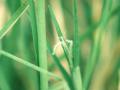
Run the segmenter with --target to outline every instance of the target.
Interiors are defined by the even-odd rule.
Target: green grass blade
[[[9,53],[2,50],[0,50],[0,54],[5,56],[13,60],[26,66],[34,70],[44,74],[44,75],[48,75],[58,78],[56,79],[60,79],[61,78],[56,75],[43,69],[44,68],[41,68],[31,63],[30,63],[26,60],[24,60]]]
[[[46,19],[45,15],[46,17],[45,12],[45,0],[37,0],[36,3],[36,13],[37,17],[36,15],[37,19],[37,30],[38,36],[37,34],[38,38],[38,48],[39,54],[38,52],[39,56],[38,55],[39,58],[39,66],[44,69],[47,70],[47,49],[46,45],[47,47],[46,40]],[[43,74],[44,73],[40,73],[40,90],[48,90],[48,76]]]
[[[68,47],[65,40],[64,41],[64,37],[62,33],[59,25],[57,21],[54,13],[51,6],[49,4],[49,10],[52,20],[53,23],[56,29],[56,31],[58,35],[59,39],[62,43],[62,47],[64,51],[64,53],[67,59],[68,63],[70,67],[71,69],[72,67],[72,63],[71,59],[72,59],[71,55],[68,49]]]
[[[30,15],[30,21],[32,28],[32,30],[33,42],[35,50],[36,59],[38,59],[38,52],[39,54],[38,49],[38,41],[37,30],[36,17],[35,8],[35,4],[33,0],[29,0],[30,9],[29,7],[30,13],[29,11]],[[38,65],[38,60],[37,63]]]
[[[70,76],[66,71],[60,62],[60,61],[56,55],[52,53],[54,52],[53,51],[50,45],[49,46],[49,42],[47,45],[48,49],[48,51],[51,55],[53,59],[52,59],[56,65],[59,69],[61,73],[66,81],[71,90],[74,90],[74,86],[72,80]]]
[[[50,5],[48,6],[49,10],[53,23],[54,24],[59,38],[64,36],[63,35],[62,33],[59,25],[56,18],[51,6]]]
[[[20,18],[26,11],[29,7],[28,3],[26,3],[22,5],[16,12],[12,17],[3,27],[0,31],[0,39],[2,39],[11,29],[16,23]]]
[[[79,39],[79,35],[78,22],[78,12],[77,14],[78,10],[78,6],[77,5],[78,1],[76,0],[74,0],[74,39],[73,44],[74,42],[73,49],[74,63],[74,67],[78,66],[80,61],[80,48]]]
[[[80,49],[79,36],[78,21],[78,0],[74,0],[73,10],[74,22],[74,33],[73,48],[73,60],[74,66],[72,72],[72,76],[75,87],[75,90],[82,90],[82,82],[80,69],[79,65],[80,61]]]

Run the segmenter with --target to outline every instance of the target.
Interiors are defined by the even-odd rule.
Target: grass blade
[[[48,51],[51,55],[53,59],[52,59],[59,69],[61,73],[66,81],[71,90],[74,90],[74,88],[72,80],[70,76],[66,71],[60,62],[60,61],[56,55],[51,53],[53,53],[51,46],[48,44],[50,43],[47,44],[48,50]]]
[[[29,7],[28,3],[26,3],[22,5],[16,12],[12,17],[3,27],[0,31],[0,39],[2,39],[11,29],[20,18],[26,11]]]
[[[46,27],[45,12],[45,0],[37,0],[36,3],[36,11],[37,17],[36,15],[37,19],[37,30],[38,36],[37,34],[38,38],[38,48],[39,54],[38,52],[39,56],[38,55],[39,58],[39,66],[44,69],[47,70],[47,49],[46,45],[47,47],[46,40]],[[48,90],[48,76],[43,74],[44,73],[40,73],[40,90]]]
[[[74,42],[73,49],[74,63],[74,67],[78,66],[80,61],[80,56],[79,58],[80,54],[80,50],[79,39],[79,35],[78,22],[78,14],[77,16],[78,12],[77,14],[78,8],[77,3],[79,2],[76,0],[74,0],[74,39],[73,44]]]
[[[49,4],[49,10],[52,20],[53,23],[56,29],[60,42],[64,42],[62,43],[62,47],[64,51],[64,53],[67,59],[70,69],[72,68],[72,59],[71,61],[72,57],[70,53],[67,45],[63,35],[61,31],[60,27],[57,21],[54,13],[51,6]]]
[[[56,75],[41,68],[31,63],[30,63],[26,60],[24,60],[9,53],[2,50],[0,50],[0,54],[5,56],[13,60],[26,66],[32,69],[41,73],[55,77],[58,79],[59,79],[61,78]]]
[[[78,3],[77,5],[78,1],[79,0],[74,0],[73,12],[74,20],[74,37],[73,44],[74,42],[73,47],[73,60],[74,66],[72,72],[72,76],[75,87],[75,90],[82,90],[82,82],[80,69],[79,65],[80,59],[80,49],[79,40],[79,36],[78,21]]]
[[[30,12],[29,11],[30,15],[30,22],[32,27],[32,31],[33,41],[35,52],[36,58],[37,60],[36,59],[38,65],[38,52],[39,54],[38,49],[38,41],[37,30],[36,17],[35,8],[35,4],[33,0],[29,0],[30,10],[29,8]]]

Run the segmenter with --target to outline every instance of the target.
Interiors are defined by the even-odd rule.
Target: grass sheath
[[[78,0],[74,0],[73,10],[74,22],[74,33],[73,48],[73,62],[74,66],[73,64],[72,75],[73,81],[75,86],[75,90],[82,90],[82,82],[80,69],[79,65],[80,59],[79,55],[80,57],[80,50],[79,52],[80,48],[79,41],[79,36],[78,21]]]
[[[36,15],[37,19],[37,31],[38,35],[37,33],[38,39],[38,45],[39,57],[38,55],[39,59],[39,66],[45,70],[47,70],[47,49],[46,45],[47,47],[46,40],[46,26],[45,11],[45,0],[37,0],[36,7],[36,11],[37,17]],[[42,73],[40,73],[40,90],[48,90],[48,76]]]

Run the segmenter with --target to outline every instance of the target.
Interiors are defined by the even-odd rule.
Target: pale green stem
[[[47,47],[46,42],[46,28],[45,13],[45,0],[36,0],[37,2],[36,3],[36,7],[37,21],[37,26],[38,40],[38,44],[39,58],[39,66],[45,70],[47,70],[47,49],[46,45]],[[48,90],[48,76],[46,74],[40,73],[40,90]]]
[[[73,44],[74,42],[73,47],[73,61],[74,59],[73,63],[74,61],[74,66],[72,70],[72,76],[75,87],[75,90],[82,90],[82,82],[80,69],[79,65],[80,59],[80,51],[79,38],[79,34],[78,19],[78,3],[77,5],[78,1],[79,0],[74,0],[74,6],[73,11],[74,9],[74,39]]]

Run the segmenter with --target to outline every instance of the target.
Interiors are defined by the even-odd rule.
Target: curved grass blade
[[[59,79],[61,78],[56,75],[41,68],[31,63],[30,63],[26,60],[24,60],[9,53],[5,51],[1,50],[0,49],[0,54],[5,56],[13,60],[26,66],[34,70],[44,74],[52,76],[58,79]]]
[[[20,18],[26,11],[29,7],[28,3],[26,3],[22,5],[11,18],[3,27],[4,28],[0,29],[0,39],[2,39],[11,29],[16,23]]]
[[[72,68],[72,62],[71,64],[72,60],[71,61],[72,57],[70,53],[67,45],[65,39],[64,41],[64,37],[62,33],[59,25],[57,21],[54,13],[51,6],[49,4],[48,8],[49,6],[49,10],[51,17],[52,21],[56,29],[56,31],[58,35],[60,41],[63,42],[62,45],[62,47],[64,51],[64,53],[67,59],[70,69]]]
[[[52,59],[56,65],[59,69],[61,73],[66,81],[71,90],[74,90],[74,86],[72,80],[70,76],[66,71],[60,62],[60,61],[56,55],[51,53],[53,53],[53,51],[50,45],[49,44],[48,42],[47,44],[48,52],[50,53],[53,59]]]

